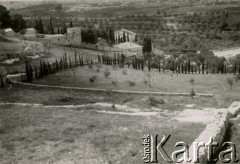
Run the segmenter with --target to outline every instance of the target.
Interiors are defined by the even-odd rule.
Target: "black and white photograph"
[[[143,164],[147,163],[170,164],[240,164],[240,0],[0,0],[0,164]]]

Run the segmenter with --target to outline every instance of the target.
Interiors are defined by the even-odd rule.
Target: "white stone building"
[[[68,28],[67,31],[67,42],[72,46],[80,46],[82,41],[81,36],[81,28],[79,27],[75,27],[71,28]]]
[[[49,35],[44,35],[44,38],[48,40],[49,40],[50,43],[62,45],[68,46],[72,46],[77,47],[81,46],[82,41],[81,36],[81,28],[79,27],[75,27],[73,28],[69,28],[67,29],[67,33],[65,35],[61,34]]]
[[[143,53],[142,50],[143,46],[133,43],[129,42],[123,42],[125,43],[121,43],[114,46],[115,47],[120,49],[123,50],[124,54],[127,56],[132,56],[134,55],[138,57],[142,57]]]
[[[26,28],[28,29],[24,29],[24,37],[31,38],[32,37],[36,37],[36,30],[33,28]]]

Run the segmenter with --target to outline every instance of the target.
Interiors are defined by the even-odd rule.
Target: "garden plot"
[[[227,108],[233,101],[240,99],[240,94],[236,94],[240,92],[240,83],[233,81],[233,90],[226,80],[229,78],[233,78],[233,75],[229,75],[193,74],[164,74],[157,71],[153,70],[149,73],[147,70],[143,71],[126,68],[121,69],[116,67],[100,65],[95,66],[87,67],[81,67],[60,72],[42,79],[36,81],[33,83],[40,84],[58,86],[63,86],[87,88],[112,89],[116,90],[149,91],[161,92],[180,93],[190,93],[192,88],[194,89],[195,93],[210,93],[215,95],[213,99],[219,104]],[[191,79],[194,81],[191,83]]]

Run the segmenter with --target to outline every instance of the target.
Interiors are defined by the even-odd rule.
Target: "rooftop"
[[[137,48],[142,48],[142,46],[134,43],[129,42],[125,42],[120,44],[115,45],[115,47],[122,49],[126,49]]]
[[[121,29],[114,32],[116,33],[122,31],[127,32],[125,33],[137,34],[133,32],[125,29]]]
[[[65,35],[61,34],[55,34],[53,35],[45,35],[44,34],[45,38],[49,38],[60,37],[65,37]]]
[[[8,32],[12,32],[13,30],[11,28],[7,28],[3,30],[5,33]]]

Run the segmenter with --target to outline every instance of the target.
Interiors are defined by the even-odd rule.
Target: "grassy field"
[[[114,98],[116,104],[122,104],[134,107],[141,107],[141,111],[145,112],[149,112],[153,111],[152,107],[156,108],[161,108],[164,112],[159,111],[157,115],[151,116],[134,116],[115,114],[100,113],[96,111],[108,111],[117,112],[116,109],[104,107],[85,107],[72,109],[66,108],[25,107],[16,105],[0,105],[0,140],[1,142],[0,163],[68,163],[66,162],[89,163],[96,161],[103,163],[141,163],[143,150],[141,137],[145,134],[155,134],[164,135],[171,134],[172,136],[166,146],[166,150],[169,154],[173,152],[175,143],[180,140],[185,142],[190,145],[193,141],[201,132],[205,126],[199,123],[185,122],[179,122],[172,117],[177,115],[176,111],[182,111],[187,103],[195,103],[194,99],[185,99],[178,97],[174,98],[157,96],[156,99],[164,99],[164,104],[151,105],[148,101],[148,96],[142,95],[130,95],[114,94],[110,96],[106,94],[100,93],[77,92],[53,90],[22,88],[14,87],[10,89],[0,89],[1,94],[0,99],[1,102],[40,103],[47,105],[52,105],[83,104],[99,102],[107,102],[111,103]],[[187,131],[191,128],[191,134]],[[159,156],[161,164],[163,161]]]
[[[123,69],[109,66],[98,65],[91,68],[86,66],[77,68],[74,70],[69,70],[58,73],[36,81],[34,83],[47,85],[64,86],[72,86],[88,88],[97,88],[110,89],[123,90],[146,91],[173,92],[179,92],[190,93],[192,87],[194,88],[195,93],[210,93],[216,95],[212,98],[212,106],[216,106],[218,103],[220,106],[227,107],[234,101],[239,99],[240,83],[234,81],[233,90],[227,82],[227,78],[233,78],[233,75],[223,75],[199,74],[163,74],[153,70],[150,74],[147,70],[143,71],[134,70],[126,68]],[[110,76],[106,77],[105,76],[106,69],[110,72]],[[190,79],[194,79],[194,84],[191,86]],[[150,83],[151,87],[149,87],[149,78],[150,76]]]

